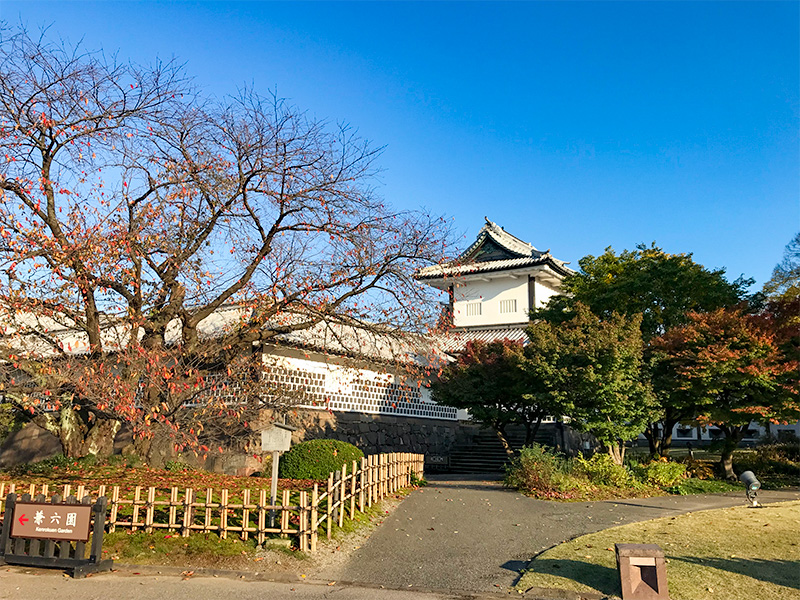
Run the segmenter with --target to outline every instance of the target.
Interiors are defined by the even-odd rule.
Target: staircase
[[[447,472],[455,474],[488,473],[503,474],[508,463],[508,456],[495,432],[488,429],[478,429],[472,437],[471,442],[455,445],[450,453]],[[553,446],[555,433],[553,425],[542,425],[535,438],[536,443]],[[523,444],[525,437],[524,429],[509,429],[508,437],[512,447],[519,449]]]

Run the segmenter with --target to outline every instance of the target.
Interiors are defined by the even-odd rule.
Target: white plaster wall
[[[520,277],[516,279],[505,277],[487,281],[475,280],[460,281],[454,285],[453,319],[455,327],[474,327],[519,323],[528,321],[528,286],[526,277]],[[515,299],[517,304],[515,313],[500,314],[500,301]],[[476,301],[481,302],[481,315],[475,316],[467,316],[466,304]]]
[[[542,308],[548,302],[550,298],[559,294],[558,292],[542,284],[536,280],[534,293],[535,297],[535,308]]]
[[[328,408],[334,411],[385,414],[423,418],[454,420],[458,417],[456,409],[439,405],[432,400],[430,390],[423,382],[389,373],[305,359],[264,354],[264,366],[281,368],[300,373],[297,377],[305,382],[287,381],[281,384],[288,390],[304,388],[313,404],[300,405],[308,408]],[[393,397],[391,391],[383,386],[393,384],[415,392]],[[378,388],[373,388],[365,397],[364,384],[369,382],[378,384]],[[306,374],[322,374],[325,378],[312,381]],[[290,378],[296,375],[286,373]]]

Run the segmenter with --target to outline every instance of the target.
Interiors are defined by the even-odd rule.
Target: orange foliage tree
[[[686,404],[691,406],[701,423],[715,425],[722,430],[724,437],[720,466],[726,477],[735,478],[732,462],[733,453],[753,421],[778,422],[800,419],[799,385],[797,375],[799,368],[795,328],[793,342],[787,321],[775,315],[748,315],[740,309],[720,309],[707,313],[688,313],[688,323],[672,329],[652,343],[661,352],[659,368],[664,381],[670,381],[676,394],[682,396]]]
[[[261,345],[274,342],[279,336],[325,324],[357,327],[382,334],[422,330],[438,310],[430,291],[412,280],[415,269],[441,260],[448,243],[447,224],[423,211],[396,211],[384,205],[373,189],[378,153],[346,126],[332,127],[307,117],[280,99],[247,89],[222,102],[204,97],[172,62],[146,67],[118,63],[104,55],[36,39],[24,31],[3,30],[0,34],[0,320],[2,331],[0,383],[4,397],[61,439],[66,455],[108,452],[118,429],[127,423],[142,444],[167,432],[179,447],[195,444],[203,421],[185,406],[197,406],[205,419],[213,414],[239,418],[241,409],[214,400],[235,383],[240,400],[273,398],[261,380]]]

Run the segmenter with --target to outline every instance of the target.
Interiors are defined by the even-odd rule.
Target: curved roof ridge
[[[510,251],[528,257],[532,256],[536,257],[542,253],[531,244],[526,242],[507,232],[500,226],[484,216],[486,223],[479,234],[479,240],[482,234],[488,234],[496,242]]]

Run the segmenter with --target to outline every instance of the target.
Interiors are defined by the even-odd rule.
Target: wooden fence
[[[411,484],[413,478],[423,478],[424,455],[407,453],[388,453],[367,456],[330,474],[325,485],[315,483],[311,489],[302,491],[286,490],[280,491],[275,505],[270,504],[268,489],[238,491],[171,487],[165,488],[137,486],[127,493],[118,486],[101,485],[95,490],[82,485],[64,484],[62,497],[73,495],[81,502],[85,497],[95,501],[100,495],[108,498],[107,528],[110,533],[119,528],[150,533],[157,529],[178,532],[185,538],[192,531],[217,533],[224,540],[230,533],[239,535],[244,541],[253,536],[260,545],[270,536],[297,536],[299,550],[306,552],[315,552],[320,530],[330,539],[333,525],[341,527],[345,518],[353,518],[356,511],[362,512],[388,495]],[[39,493],[45,497],[56,491],[56,486],[30,484],[26,486],[0,482],[0,517],[3,513],[6,495],[10,493],[27,493],[34,497]]]

